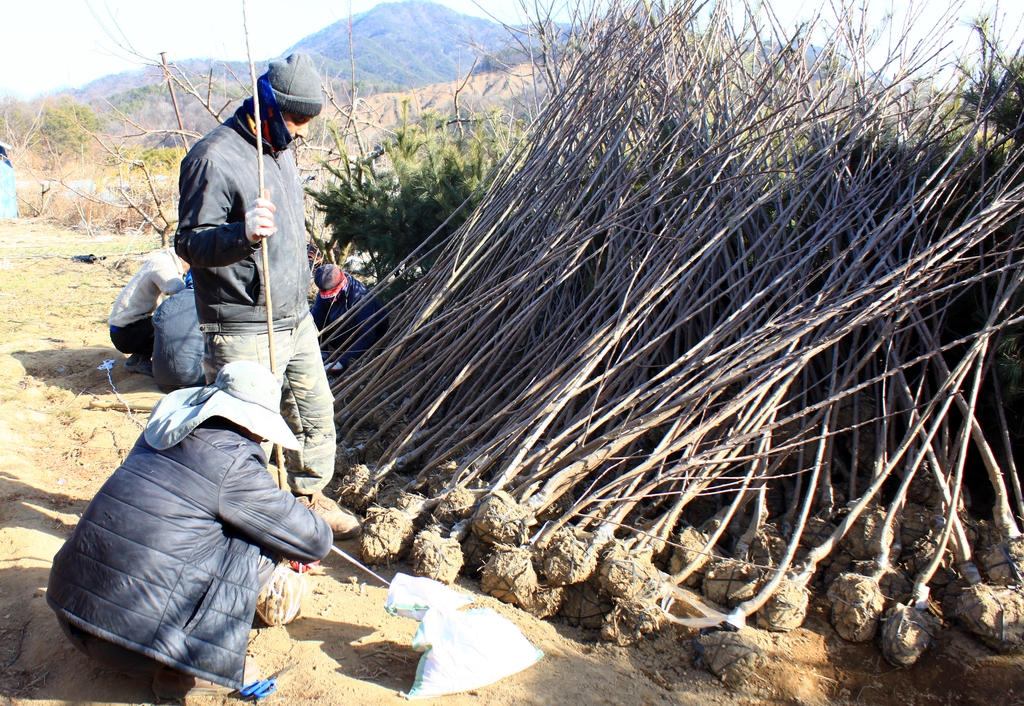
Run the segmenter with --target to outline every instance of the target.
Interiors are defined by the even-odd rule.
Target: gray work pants
[[[285,451],[289,486],[294,493],[309,494],[321,490],[329,483],[334,471],[336,448],[333,400],[320,352],[317,331],[311,316],[306,316],[294,330],[274,331],[277,379],[282,385],[281,413],[303,447],[298,451]],[[270,356],[267,334],[230,335],[208,332],[204,336],[204,371],[208,383],[214,381],[219,370],[227,363],[242,360],[254,361],[269,367]]]

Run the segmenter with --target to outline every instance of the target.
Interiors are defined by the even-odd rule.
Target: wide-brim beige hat
[[[284,448],[297,450],[302,446],[280,414],[280,386],[272,373],[262,365],[248,361],[237,361],[223,366],[213,385],[182,389],[169,393],[154,407],[144,433],[147,443],[155,449],[162,450],[173,447],[205,421],[213,417],[223,417]]]

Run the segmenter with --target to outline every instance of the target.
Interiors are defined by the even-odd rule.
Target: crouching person
[[[255,362],[233,362],[221,368],[212,386],[181,389],[162,398],[130,454],[91,501],[74,531],[54,559],[47,591],[48,602],[72,645],[104,666],[138,677],[152,677],[155,695],[166,700],[202,693],[227,693],[259,679],[258,666],[245,654],[259,594],[267,585],[280,558],[307,563],[324,558],[331,548],[332,532],[327,522],[286,491],[279,490],[267,471],[267,456],[259,444],[265,439],[294,450],[299,444],[280,414],[280,387],[271,372]]]
[[[350,366],[369,348],[386,334],[389,323],[387,313],[377,299],[371,296],[367,287],[334,264],[319,266],[314,275],[314,281],[319,291],[310,312],[317,328],[321,333],[321,352],[329,373],[340,373]],[[346,324],[334,325],[353,309],[355,314]],[[325,362],[344,346],[343,353],[331,363]]]

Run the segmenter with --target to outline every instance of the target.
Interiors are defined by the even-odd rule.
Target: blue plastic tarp
[[[4,149],[0,146],[0,218],[18,218],[18,211],[14,168],[8,159]]]

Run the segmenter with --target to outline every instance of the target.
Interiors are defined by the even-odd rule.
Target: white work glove
[[[277,229],[274,224],[273,214],[277,207],[268,199],[269,193],[265,190],[262,198],[258,198],[251,203],[245,214],[245,234],[250,243],[254,244],[260,240],[276,233]]]

